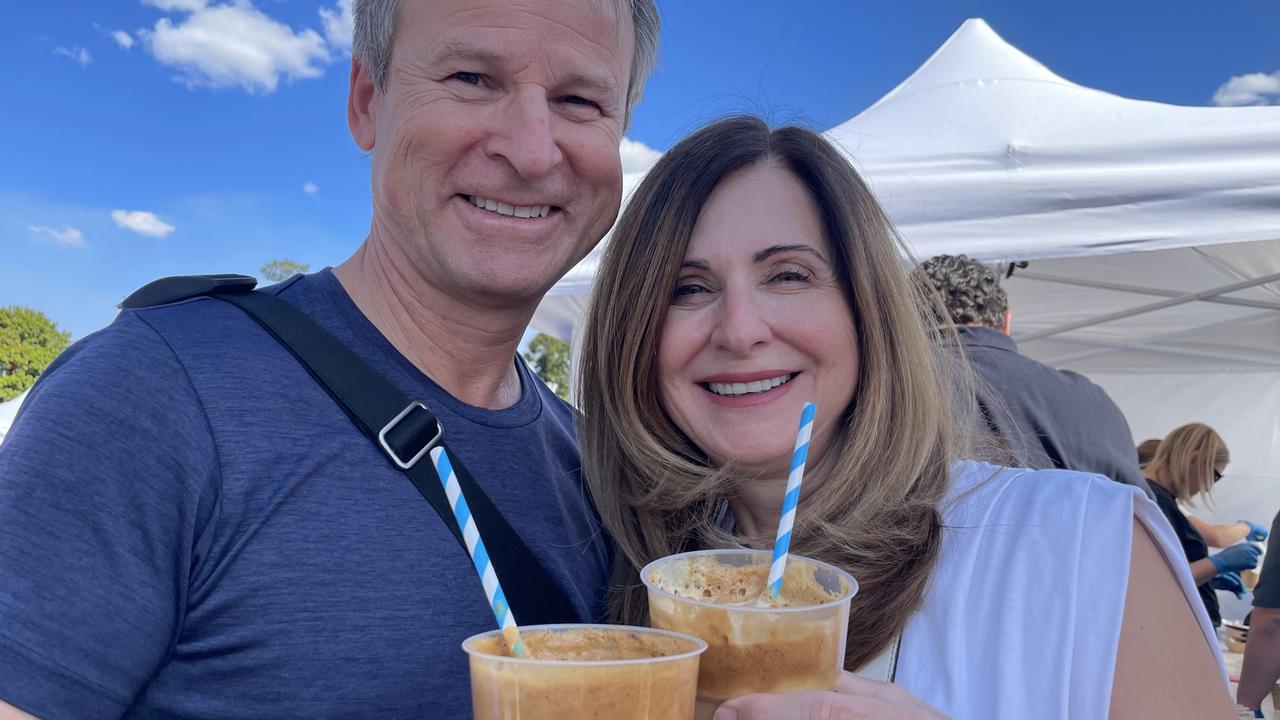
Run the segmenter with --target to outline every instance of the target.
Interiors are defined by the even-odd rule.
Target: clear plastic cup
[[[793,555],[788,558],[781,606],[769,606],[766,590],[771,553],[763,550],[733,549],[690,552],[666,557],[648,564],[640,573],[648,591],[651,626],[701,637],[709,646],[700,663],[697,717],[709,717],[722,701],[751,693],[833,688],[843,668],[850,604],[859,586],[850,574],[829,564]]]
[[[469,656],[474,719],[479,720],[585,720],[589,718],[617,718],[621,720],[693,720],[699,660],[707,645],[702,640],[685,634],[649,628],[614,625],[566,624],[522,627],[519,633],[530,657],[518,658],[507,655],[499,630],[469,637],[462,646]]]

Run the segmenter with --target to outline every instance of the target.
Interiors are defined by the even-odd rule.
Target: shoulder
[[[1042,518],[1049,520],[1060,518],[1069,508],[1085,511],[1098,506],[1124,504],[1140,492],[1131,486],[1119,484],[1101,475],[1058,469],[1040,469],[1012,468],[971,461],[958,461],[952,465],[952,487],[943,509],[945,522],[952,521],[969,524],[982,519],[1012,516],[1028,520]]]

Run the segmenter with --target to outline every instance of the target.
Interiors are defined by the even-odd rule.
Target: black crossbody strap
[[[214,285],[189,293],[185,296],[207,295],[240,307],[282,344],[343,409],[356,427],[380,449],[387,460],[403,470],[420,494],[429,502],[466,552],[465,541],[427,451],[433,446],[444,446],[442,426],[424,403],[411,401],[357,354],[291,304],[270,293],[252,291],[253,278],[226,281],[229,276],[207,276],[216,279]],[[530,625],[581,621],[564,592],[451,450],[452,466],[518,623]],[[167,282],[179,287],[191,286],[189,278],[167,278],[147,286],[121,304],[126,308],[153,304],[156,299],[176,300],[179,296],[159,294],[154,286]]]

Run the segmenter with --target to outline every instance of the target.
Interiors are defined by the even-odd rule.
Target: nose
[[[741,355],[768,344],[772,336],[772,328],[762,306],[758,300],[748,289],[726,289],[719,303],[719,311],[712,339],[716,346],[731,353]]]
[[[486,146],[487,155],[503,158],[524,180],[546,176],[564,159],[554,128],[554,117],[544,91],[535,87],[517,89],[496,111]]]

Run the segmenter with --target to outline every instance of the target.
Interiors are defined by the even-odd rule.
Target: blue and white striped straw
[[[462,531],[466,545],[504,638],[513,656],[524,657],[525,651],[513,613],[508,604],[482,539],[479,534],[447,453],[442,447],[435,447],[430,452],[434,464],[447,496],[457,522]]]
[[[816,405],[810,401],[803,406],[780,517],[768,580],[768,589],[772,598],[776,599],[780,598],[787,556],[799,498],[807,453],[812,432]]]

